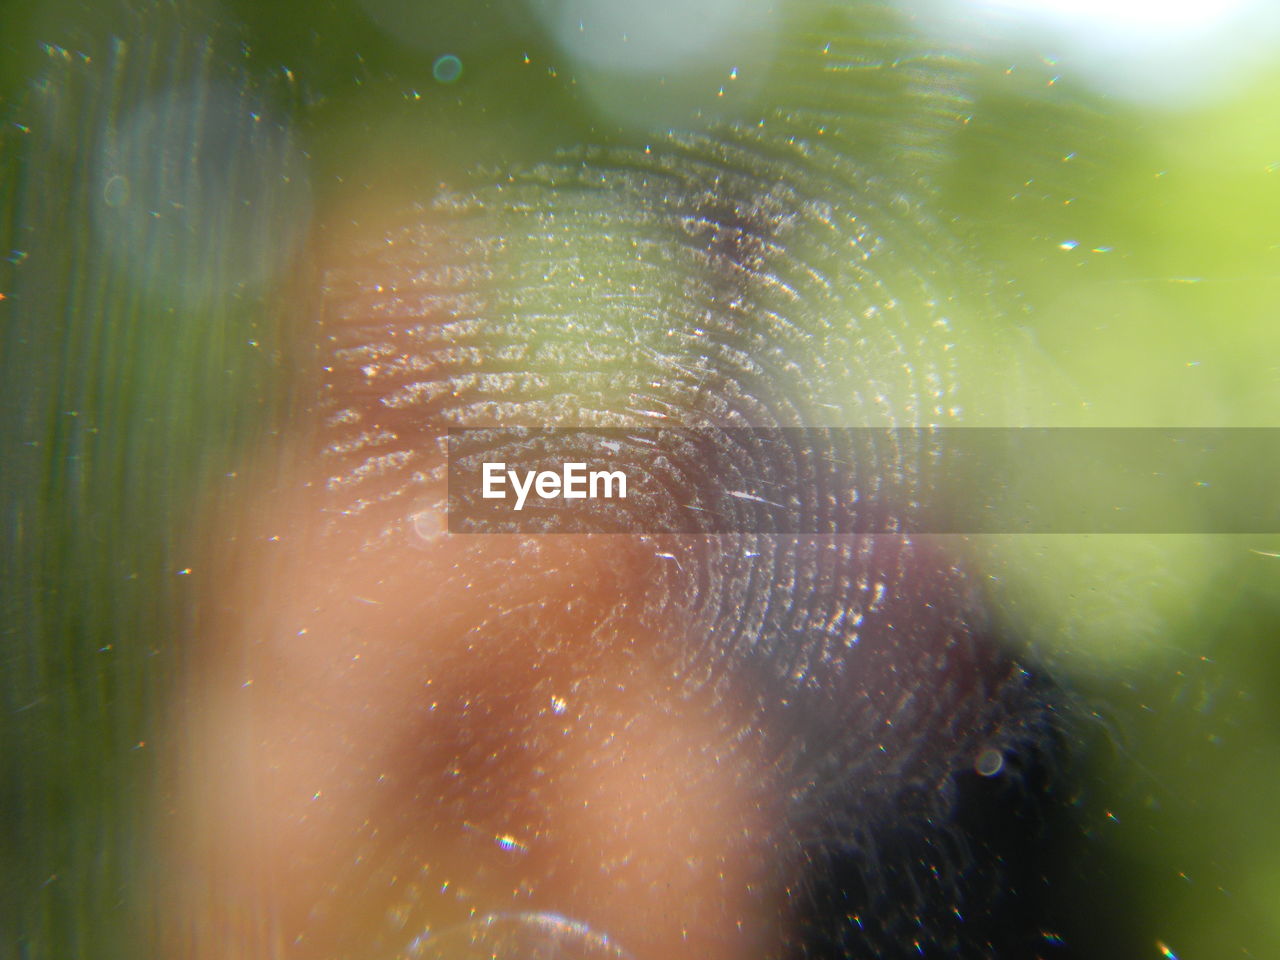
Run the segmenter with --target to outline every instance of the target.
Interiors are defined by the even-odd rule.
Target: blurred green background
[[[351,209],[416,202],[582,143],[643,143],[649,131],[749,119],[795,108],[876,109],[857,148],[880,163],[909,141],[929,163],[914,186],[936,219],[960,236],[992,297],[957,319],[958,371],[969,426],[1280,426],[1280,74],[1266,58],[1233,57],[1242,35],[1204,33],[1219,71],[1197,89],[1135,99],[1092,74],[1089,60],[1057,33],[1005,18],[988,43],[917,4],[906,12],[804,2],[749,7],[709,50],[672,64],[618,69],[567,41],[550,15],[571,5],[323,3],[98,6],[61,2],[6,5],[0,13],[0,189],[5,212],[0,284],[0,471],[3,481],[0,840],[0,955],[33,959],[147,956],[156,928],[155,834],[165,823],[157,750],[166,742],[165,693],[190,638],[201,532],[193,518],[236,492],[249,455],[289,432],[293,392],[310,359],[295,337],[314,303],[306,251]],[[1106,731],[1081,793],[1080,867],[1061,894],[1077,902],[1078,929],[1061,932],[1073,957],[1280,957],[1280,537],[1157,536],[970,538],[995,617]],[[105,121],[175,78],[220,89],[238,111],[263,115],[268,133],[230,132],[298,174],[305,196],[228,155],[219,172],[265,219],[222,217],[217,195],[195,194],[180,223],[204,223],[213,240],[146,248],[139,264],[108,252],[152,228],[102,214],[114,190],[93,165]],[[921,93],[895,66],[920,56],[941,57],[940,84]],[[824,37],[839,37],[857,68],[844,80],[822,65]],[[248,259],[223,249],[236,234],[286,224]],[[867,74],[875,100],[841,91]],[[181,285],[148,282],[188,266]]]

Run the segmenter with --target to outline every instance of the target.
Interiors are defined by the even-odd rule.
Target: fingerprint
[[[193,642],[197,702],[247,704],[170,773],[214,811],[189,832],[197,863],[170,924],[177,955],[424,956],[507,950],[523,955],[791,957],[1026,956],[1041,935],[1023,887],[1034,886],[1036,810],[1058,747],[1055,692],[1000,644],[954,544],[920,538],[774,535],[454,538],[444,524],[447,428],[515,426],[696,430],[709,444],[678,463],[680,450],[626,448],[638,466],[662,465],[677,493],[701,470],[728,463],[746,490],[768,490],[760,460],[730,447],[733,429],[963,424],[966,388],[957,363],[971,321],[1009,308],[947,185],[964,156],[992,148],[981,110],[993,78],[975,63],[908,34],[880,3],[824,7],[774,55],[778,65],[751,104],[659,131],[583,143],[550,157],[428,191],[390,220],[339,231],[340,214],[314,208],[296,132],[225,48],[193,30],[112,47],[115,59],[66,67],[41,102],[86,145],[96,173],[78,176],[74,150],[43,140],[26,155],[23,236],[50,210],[44,242],[15,289],[32,303],[42,288],[59,291],[30,314],[150,351],[124,423],[161,419],[166,428],[113,446],[122,463],[66,467],[76,504],[153,457],[129,517],[145,513],[151,490],[181,487],[212,437],[230,443],[222,411],[199,400],[222,394],[223,357],[253,349],[279,301],[317,277],[292,310],[316,309],[299,347],[277,331],[261,339],[290,356],[263,365],[302,397],[288,434],[257,433],[305,465],[286,476],[279,518],[258,538],[222,517],[231,567],[273,572],[244,593],[204,595]],[[818,528],[849,490],[894,478],[903,517],[936,494],[904,457],[867,463],[845,451],[791,446],[766,461],[790,474]],[[88,379],[69,361],[52,393],[74,410],[116,381],[110,358]],[[291,851],[247,879],[226,864],[261,848]],[[256,789],[290,813],[264,825],[238,805]],[[308,215],[343,238],[316,253],[298,242]],[[96,450],[88,428],[66,427],[67,448]],[[264,761],[245,773],[223,753],[241,749]],[[179,324],[195,329],[180,355],[165,349]],[[577,834],[582,823],[610,836],[594,844]],[[197,431],[168,415],[182,400]]]
[[[936,218],[928,186],[901,177],[856,149],[861,134],[879,132],[881,149],[912,158],[958,127],[957,60],[925,55],[898,70],[878,62],[892,90],[864,89],[819,111],[801,107],[654,137],[637,146],[585,146],[491,184],[439,194],[323,265],[323,456],[329,535],[372,557],[418,535],[424,510],[444,511],[444,434],[449,427],[574,426],[578,438],[656,426],[699,431],[707,445],[678,467],[679,451],[626,444],[617,464],[657,471],[677,494],[712,463],[733,470],[745,490],[768,490],[760,464],[785,464],[819,526],[838,509],[829,463],[842,453],[846,490],[890,470],[907,471],[901,512],[937,492],[911,480],[911,458],[867,465],[845,451],[790,448],[754,459],[733,448],[730,429],[843,425],[941,425],[958,423],[963,394],[951,359],[968,313],[991,308],[993,285],[954,232]],[[681,703],[711,725],[702,763],[732,771],[767,818],[750,825],[763,887],[797,885],[791,904],[754,900],[749,926],[782,931],[745,940],[752,955],[907,956],[930,950],[978,949],[976,937],[1004,936],[1011,950],[1029,948],[1033,934],[1015,924],[996,935],[1004,873],[994,852],[974,849],[958,822],[959,784],[977,775],[1013,781],[1042,764],[1052,744],[1052,696],[996,643],[954,548],[928,539],[734,534],[711,537],[614,537],[593,561],[592,580],[561,610],[519,588],[489,593],[483,641],[494,659],[572,656],[580,693],[599,698],[626,657],[669,677]],[[548,767],[580,764],[546,745],[515,706],[504,724],[503,753]],[[444,594],[501,578],[478,548],[431,586]],[[921,124],[894,131],[867,101],[901,102],[904,92]],[[574,916],[607,931],[587,889],[573,889]],[[838,64],[837,76],[873,66],[841,59],[837,43],[813,52]],[[419,769],[423,796],[439,790],[439,770]],[[624,882],[628,872],[600,863],[604,882]]]

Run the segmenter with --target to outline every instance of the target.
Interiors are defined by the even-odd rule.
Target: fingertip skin
[[[1039,867],[1016,856],[1056,757],[1055,692],[1000,645],[954,544],[929,538],[802,536],[461,536],[448,531],[445,438],[450,426],[777,427],[944,423],[961,392],[950,351],[952,303],[983,283],[923,188],[858,154],[858,123],[828,131],[813,102],[771,115],[768,124],[729,121],[657,134],[645,145],[582,145],[536,165],[401,204],[374,191],[355,205],[309,206],[303,158],[298,137],[227,41],[162,4],[163,28],[59,71],[45,92],[62,143],[42,142],[25,156],[23,234],[46,238],[13,286],[43,330],[70,316],[86,342],[117,325],[164,355],[168,323],[191,322],[207,335],[146,381],[142,418],[163,419],[192,382],[225,378],[224,357],[260,347],[271,386],[247,404],[266,411],[234,493],[198,494],[193,612],[166,707],[175,731],[161,773],[164,953],[196,960],[433,957],[486,924],[535,946],[566,935],[579,950],[605,941],[635,960],[1018,954],[1035,937],[1032,899],[1000,891]],[[223,416],[214,402],[164,435],[192,460]],[[162,174],[170,160],[205,187],[184,199]],[[75,181],[76,145],[100,152],[101,171]],[[1018,822],[1001,837],[975,808]],[[912,148],[937,159],[935,132]]]
[[[220,773],[188,793],[183,816],[212,843],[191,865],[226,893],[193,907],[215,925],[264,910],[288,957],[381,956],[430,947],[429,931],[463,931],[479,917],[560,916],[585,925],[637,958],[805,956],[814,950],[902,957],[920,949],[970,949],[1006,872],[957,818],[984,750],[1007,758],[1006,783],[1051,754],[1051,694],[996,643],[954,544],[943,538],[825,536],[461,535],[447,531],[444,436],[451,425],[642,425],[645,404],[692,423],[792,423],[843,371],[814,359],[813,331],[798,319],[781,343],[796,356],[766,377],[736,359],[771,342],[745,304],[718,317],[703,310],[662,349],[639,350],[604,319],[585,336],[579,312],[621,280],[602,272],[589,292],[530,292],[509,275],[523,264],[504,261],[510,218],[484,194],[441,213],[426,207],[331,249],[321,267],[323,312],[314,329],[320,383],[302,418],[309,440],[269,488],[246,497],[247,534],[230,550],[207,633],[205,666],[188,680],[208,705],[191,721],[191,752]],[[736,276],[749,242],[726,240],[704,257],[698,239],[672,265],[689,271],[682,298],[731,277],[741,299],[769,270]],[[577,243],[590,245],[600,225],[594,201],[532,187],[518,206],[542,203]],[[820,328],[826,348],[885,334],[875,314]],[[653,202],[630,181],[602,202],[623,212]],[[697,228],[712,233],[747,230],[737,212]],[[651,210],[687,209],[670,184]],[[1020,916],[1008,942],[1032,942]]]

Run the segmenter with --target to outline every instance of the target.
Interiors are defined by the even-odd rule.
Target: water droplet
[[[411,518],[413,532],[421,540],[429,543],[435,540],[446,531],[443,518],[439,512],[431,510],[423,510],[413,514]]]
[[[625,960],[629,955],[613,943],[607,935],[598,933],[583,923],[550,913],[522,913],[487,916],[433,936],[426,934],[415,939],[409,946],[407,956],[424,960],[482,960],[496,957],[515,958],[557,957],[561,960]]]
[[[103,197],[106,204],[111,207],[117,208],[125,205],[128,201],[130,192],[129,187],[129,181],[124,176],[116,175],[109,178],[103,187]]]
[[[462,62],[456,55],[450,54],[441,55],[433,64],[433,76],[438,83],[451,84],[457,81],[462,73]]]
[[[991,777],[1000,772],[1004,764],[1004,757],[1000,751],[992,748],[987,748],[980,753],[975,761],[974,767],[977,773],[985,777]]]

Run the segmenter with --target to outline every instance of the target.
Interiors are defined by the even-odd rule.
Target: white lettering
[[[514,509],[518,511],[522,510],[526,499],[531,487],[533,486],[535,475],[535,471],[527,471],[524,484],[522,485],[516,472],[514,471],[508,471],[508,475],[515,490],[517,495],[516,505]]]
[[[563,471],[564,478],[563,495],[565,499],[579,499],[587,497],[586,474],[586,464],[582,462],[569,462],[564,464]]]
[[[619,492],[615,495],[624,500],[627,496],[627,477],[622,471],[595,471],[590,474],[590,496],[594,499],[601,497],[608,498],[614,498],[614,483],[616,480]],[[602,482],[604,487],[603,495],[597,492],[597,481]]]
[[[554,499],[559,495],[561,488],[561,476],[552,471],[541,471],[536,478],[536,491],[541,499]]]
[[[627,498],[627,477],[622,471],[587,471],[587,464],[582,462],[563,463],[561,472],[525,470],[523,474],[515,470],[506,470],[506,464],[501,462],[484,462],[482,466],[482,499],[506,499],[508,495],[504,486],[509,483],[515,494],[514,510],[521,512],[531,491],[543,499]]]
[[[504,480],[503,472],[505,471],[506,464],[502,462],[484,462],[483,467],[483,480],[482,497],[487,499],[504,498],[505,494],[500,488]]]

